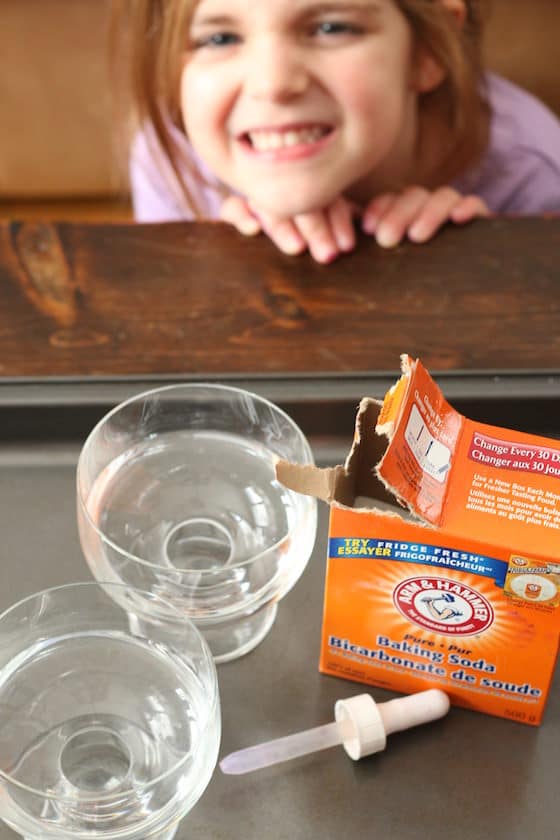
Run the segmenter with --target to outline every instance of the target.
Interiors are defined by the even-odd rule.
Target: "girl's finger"
[[[453,211],[462,202],[462,197],[457,191],[450,187],[442,187],[431,194],[410,226],[408,232],[409,237],[412,241],[420,243],[428,240],[438,231],[443,224],[451,219]]]
[[[339,197],[328,210],[328,216],[330,227],[336,242],[339,250],[343,252],[348,252],[354,250],[356,243],[356,239],[353,221],[353,217],[356,209],[343,198]]]
[[[413,186],[407,189],[397,196],[387,208],[378,221],[376,232],[376,241],[383,247],[394,247],[403,239],[409,228],[421,213],[424,207],[430,198],[430,193],[425,188]]]
[[[282,252],[291,255],[299,254],[306,250],[307,244],[306,240],[299,232],[293,220],[287,219],[279,219],[264,213],[259,213],[258,217],[263,230],[267,235]]]
[[[314,212],[301,214],[293,218],[300,235],[304,238],[311,255],[319,263],[329,263],[339,255],[340,249],[332,229],[328,212],[323,210]]]
[[[258,234],[262,229],[259,221],[251,211],[246,201],[240,197],[236,196],[229,196],[222,204],[220,210],[220,219],[232,225],[241,233],[248,236],[252,236]]]
[[[490,217],[491,213],[484,201],[480,197],[473,195],[468,195],[461,199],[451,212],[451,219],[454,223],[461,224],[478,217]]]
[[[362,230],[368,234],[375,234],[379,221],[388,209],[395,201],[397,197],[394,193],[385,193],[375,197],[368,205],[363,212],[362,219]]]

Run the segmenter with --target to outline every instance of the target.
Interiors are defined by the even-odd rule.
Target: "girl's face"
[[[196,151],[223,182],[252,201],[260,209],[286,217],[324,207],[341,194],[364,202],[377,192],[397,186],[410,178],[417,138],[416,104],[419,90],[425,90],[430,69],[415,59],[411,28],[393,0],[200,0],[192,16],[189,44],[181,81],[181,103],[185,129]]]

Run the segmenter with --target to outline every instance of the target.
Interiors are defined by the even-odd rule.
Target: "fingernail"
[[[353,250],[355,246],[355,240],[348,237],[342,236],[338,238],[338,244],[341,250],[345,252],[348,252]]]
[[[240,226],[241,233],[248,236],[252,236],[260,232],[260,225],[257,220],[247,219],[242,222]]]
[[[283,252],[289,255],[293,255],[301,253],[304,248],[303,244],[300,240],[293,238],[295,239],[287,239],[283,240],[279,246]]]
[[[334,260],[338,256],[338,252],[329,248],[316,248],[313,253],[315,260],[321,263],[329,263]]]
[[[424,224],[418,223],[413,225],[412,225],[408,232],[408,236],[412,241],[417,242],[422,242],[428,237],[428,232]]]
[[[371,235],[375,233],[377,224],[377,220],[372,217],[366,217],[363,221],[362,226],[362,230],[366,233]]]
[[[381,226],[376,235],[376,240],[378,244],[382,247],[387,248],[391,248],[396,246],[399,242],[399,238],[392,229],[387,227]]]

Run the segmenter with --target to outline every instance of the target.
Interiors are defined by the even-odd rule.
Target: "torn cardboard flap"
[[[283,485],[296,492],[315,497],[329,504],[335,500],[337,492],[337,488],[343,485],[347,478],[344,467],[340,466],[322,469],[309,465],[293,464],[283,460],[279,460],[276,465],[276,477]]]
[[[356,417],[354,441],[344,465],[322,470],[315,467],[301,468],[283,463],[279,468],[278,479],[294,490],[317,497],[331,504],[356,507],[356,497],[367,497],[382,510],[387,503],[395,508],[404,507],[421,523],[460,537],[476,537],[494,545],[513,544],[517,551],[556,557],[560,554],[560,442],[474,422],[464,417],[451,406],[420,361],[404,356],[402,360],[403,375],[389,391],[382,403],[370,398],[362,398]]]
[[[309,465],[305,466],[279,461],[276,466],[276,476],[281,483],[294,491],[313,496],[330,504],[346,507],[360,507],[365,506],[395,514],[401,509],[399,502],[395,495],[376,474],[376,466],[387,446],[387,438],[376,433],[377,419],[383,404],[374,399],[365,397],[361,400],[356,417],[353,443],[344,464],[328,468],[321,468]]]
[[[392,438],[396,424],[400,415],[404,397],[408,388],[411,372],[412,359],[408,356],[403,354],[401,357],[401,368],[402,374],[400,378],[389,390],[386,394],[378,417],[376,429],[378,434],[382,435],[386,435],[389,440]]]
[[[439,524],[442,514],[451,454],[454,450],[463,418],[448,405],[440,391],[424,369],[408,356],[401,356],[402,376],[387,393],[383,402],[367,397],[361,399],[356,417],[353,443],[344,464],[331,468],[306,467],[280,462],[277,467],[277,478],[292,490],[319,498],[329,504],[358,508],[368,499],[368,508],[390,513],[403,513],[429,527]],[[413,409],[413,420],[405,430],[406,448],[401,447],[403,420],[413,389],[423,388],[425,392],[430,382],[430,399],[426,395],[419,409]],[[429,411],[432,417],[443,418],[428,439],[422,415]],[[423,467],[418,464],[427,440],[430,445],[429,456]]]
[[[383,402],[367,397],[361,399],[356,416],[353,442],[344,464],[330,468],[306,467],[279,461],[276,471],[278,480],[294,491],[313,496],[330,504],[355,508],[365,507],[393,515],[404,514],[405,519],[411,517],[431,528],[441,515],[442,498],[435,506],[432,493],[422,495],[417,492],[418,481],[410,481],[411,469],[400,469],[405,466],[405,460],[398,457],[396,463],[394,455],[399,434],[400,423],[410,390],[411,378],[415,370],[415,364],[409,356],[402,356],[403,375],[387,393]]]
[[[380,461],[375,468],[380,481],[394,493],[400,501],[421,519],[437,526],[442,524],[453,459],[462,430],[464,418],[449,405],[438,387],[421,364],[407,356],[402,356],[401,363],[403,374],[398,382],[386,395],[376,427],[377,433],[386,436],[389,443]]]

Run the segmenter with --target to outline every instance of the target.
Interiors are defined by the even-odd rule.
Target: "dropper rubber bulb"
[[[385,749],[387,735],[438,719],[446,715],[450,706],[449,697],[440,689],[431,689],[378,704],[368,693],[337,701],[335,705],[335,722],[300,732],[231,753],[220,762],[220,769],[227,774],[243,774],[320,750],[341,744],[349,756],[355,760]]]

